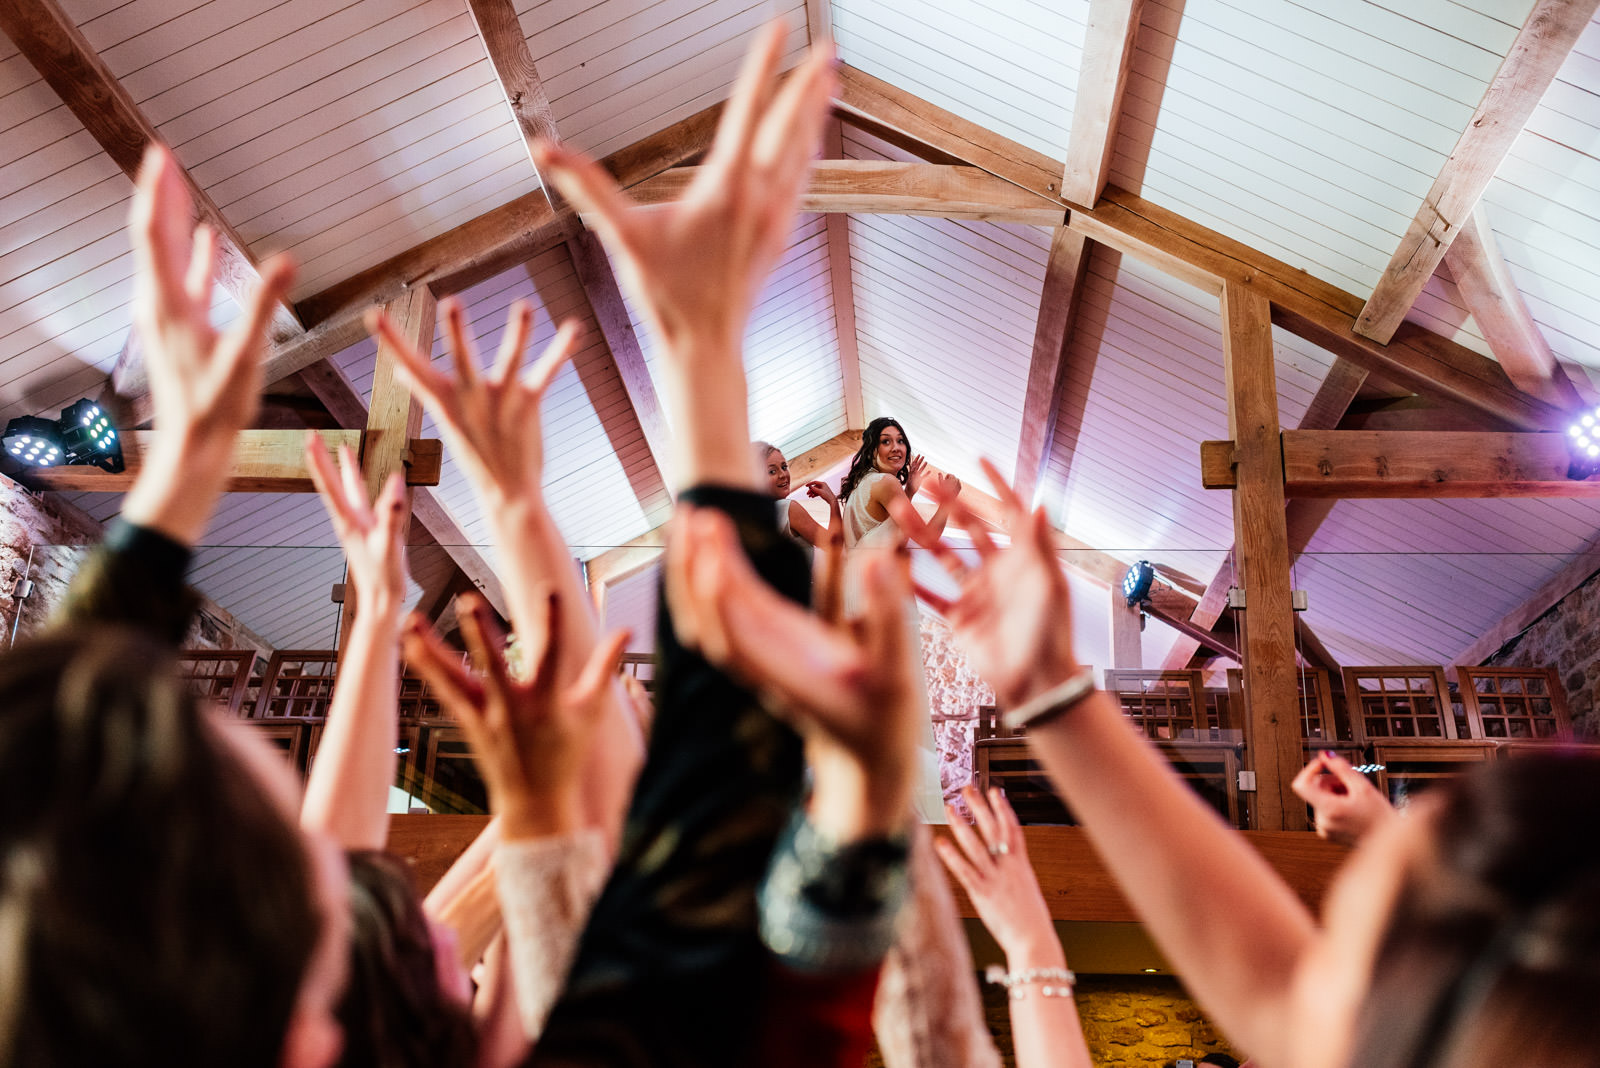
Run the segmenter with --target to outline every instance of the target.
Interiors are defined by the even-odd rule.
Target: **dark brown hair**
[[[338,1013],[346,1035],[341,1065],[347,1068],[425,1068],[474,1064],[477,1050],[476,1034],[467,1006],[451,1004],[441,992],[430,930],[409,871],[399,859],[378,851],[353,851],[348,854],[350,869],[349,899],[352,918],[350,980]]]
[[[0,1061],[16,1065],[108,1065],[211,1064],[272,1068],[279,1060],[284,1034],[320,928],[308,857],[298,833],[202,715],[180,681],[169,650],[128,629],[78,627],[22,644],[0,659],[0,967]]]
[[[1378,956],[1350,1064],[1369,1068],[1425,1068],[1447,1065],[1469,1068],[1522,1064],[1552,1068],[1594,1064],[1600,1053],[1600,833],[1600,759],[1568,752],[1503,760],[1443,788],[1430,849],[1408,872]]]
[[[879,417],[871,422],[863,432],[862,443],[852,460],[848,472],[842,482],[838,496],[841,501],[847,500],[850,494],[867,474],[875,469],[874,458],[880,436],[886,428],[892,426],[900,431],[906,452],[906,461],[894,475],[903,486],[907,481],[912,453],[909,438],[897,420],[889,417]]]

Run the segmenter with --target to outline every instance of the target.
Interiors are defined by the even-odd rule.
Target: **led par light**
[[[1569,454],[1568,478],[1580,481],[1600,472],[1600,407],[1581,414],[1568,428],[1567,442]]]
[[[71,464],[92,464],[113,473],[121,472],[124,468],[121,445],[109,414],[91,399],[81,399],[62,411],[59,422],[61,442]]]
[[[34,416],[23,416],[9,421],[0,440],[0,447],[6,456],[25,465],[37,467],[60,466],[66,459],[57,421]]]
[[[1122,584],[1122,589],[1127,605],[1132,607],[1148,601],[1155,576],[1153,565],[1147,561],[1141,560],[1129,568],[1124,577]]]

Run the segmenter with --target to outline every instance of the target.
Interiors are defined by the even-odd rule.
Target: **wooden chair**
[[[1105,673],[1105,690],[1119,704],[1125,714],[1137,724],[1150,739],[1158,741],[1194,740],[1201,739],[1217,740],[1219,726],[1209,720],[1203,677],[1200,671],[1154,671],[1107,669]]]
[[[281,718],[274,722],[252,722],[252,728],[256,730],[281,752],[297,774],[303,776],[307,769],[307,745],[312,722],[307,720]]]
[[[212,702],[226,709],[230,715],[239,716],[244,714],[256,657],[254,650],[182,650],[179,655],[179,668],[192,693],[199,699]]]
[[[279,650],[273,654],[261,679],[255,714],[257,718],[274,718],[286,716],[326,716],[330,702],[337,671],[337,653],[332,650]]]
[[[1442,668],[1435,666],[1348,666],[1343,671],[1348,712],[1354,742],[1388,742],[1407,739],[1425,741],[1454,740],[1458,738],[1458,728]]]
[[[1543,740],[1554,741],[1571,739],[1572,727],[1563,688],[1553,669],[1467,666],[1458,666],[1456,670],[1460,685],[1460,693],[1471,737],[1523,741]]]

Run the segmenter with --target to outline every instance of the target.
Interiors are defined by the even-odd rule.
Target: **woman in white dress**
[[[798,542],[811,559],[815,549],[826,549],[832,532],[841,522],[839,499],[824,481],[811,481],[806,484],[807,496],[824,500],[830,508],[830,519],[827,528],[818,523],[798,500],[789,499],[791,477],[787,460],[781,450],[764,441],[752,442],[752,450],[756,463],[777,503],[777,519],[780,532]]]
[[[853,458],[838,495],[842,505],[846,548],[853,549],[865,542],[871,547],[890,547],[898,540],[898,529],[888,513],[888,501],[897,495],[913,499],[925,483],[927,472],[925,458],[913,454],[903,427],[893,418],[881,417],[872,421],[863,433],[862,444]],[[940,495],[941,504],[927,521],[930,528],[942,533],[949,507],[960,487],[959,481],[948,474],[939,477],[951,491]]]

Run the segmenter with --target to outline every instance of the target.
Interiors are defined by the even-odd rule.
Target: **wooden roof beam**
[[[1091,0],[1066,160],[1061,181],[1061,198],[1073,204],[1092,205],[1097,202],[1106,185],[1122,108],[1122,97],[1132,58],[1144,0]]]
[[[1454,658],[1454,664],[1473,666],[1482,664],[1600,570],[1600,537],[1595,537],[1566,564],[1537,590]],[[1446,667],[1447,674],[1454,677],[1454,665]]]
[[[1463,300],[1500,364],[1518,389],[1569,411],[1583,406],[1584,401],[1556,359],[1511,276],[1487,217],[1485,206],[1480,201],[1472,211],[1445,254],[1445,263]]]
[[[830,213],[825,216],[826,237],[832,297],[847,426],[866,426],[864,395],[860,374],[859,347],[855,314],[854,278],[850,247],[849,221],[844,213]],[[837,116],[830,116],[825,127],[823,152],[826,159],[839,159],[843,157],[842,126]],[[814,7],[826,10],[827,0],[808,0],[808,19]]]
[[[1577,481],[1566,478],[1569,460],[1565,435],[1553,433],[1500,433],[1339,430],[1325,431],[1292,430],[1281,433],[1285,493],[1292,497],[1334,498],[1559,497],[1600,497],[1600,480]],[[1201,442],[1202,483],[1209,489],[1231,489],[1236,485],[1233,442]]]
[[[1018,453],[1013,474],[1014,488],[1024,500],[1035,501],[1052,448],[1065,373],[1067,351],[1073,336],[1073,326],[1094,245],[1080,233],[1063,226],[1054,230],[1040,299],[1020,426]]]
[[[1538,0],[1408,228],[1383,275],[1355,321],[1356,333],[1388,344],[1464,225],[1468,222],[1476,204],[1598,8],[1600,0]]]
[[[148,144],[165,144],[157,130],[55,0],[32,0],[28,3],[0,3],[0,27],[129,179],[135,178]],[[184,166],[176,169],[201,219],[216,233],[216,276],[220,287],[246,308],[249,295],[260,282],[258,263],[238,233]],[[293,339],[305,333],[302,323],[292,306],[282,302],[275,310],[271,331],[275,340]],[[144,392],[142,368],[131,362],[123,369],[127,386],[135,393]]]
[[[876,160],[833,160],[816,161],[800,204],[801,212],[917,215],[1036,225],[1061,226],[1065,220],[1065,206],[1034,195],[977,167]],[[678,167],[654,177],[629,190],[640,203],[659,203],[679,199],[694,177],[697,167]]]
[[[1092,239],[1136,257],[1190,283],[1218,294],[1227,280],[1254,285],[1270,298],[1274,323],[1417,392],[1447,395],[1527,430],[1555,427],[1563,415],[1558,409],[1517,389],[1496,362],[1413,324],[1403,324],[1387,347],[1352,331],[1362,305],[1361,299],[1237,242],[1109,185],[1092,210],[1071,210],[1068,224]],[[841,115],[892,133],[903,144],[954,157],[1046,198],[1057,198],[1062,164],[862,72],[844,65],[834,106]]]

